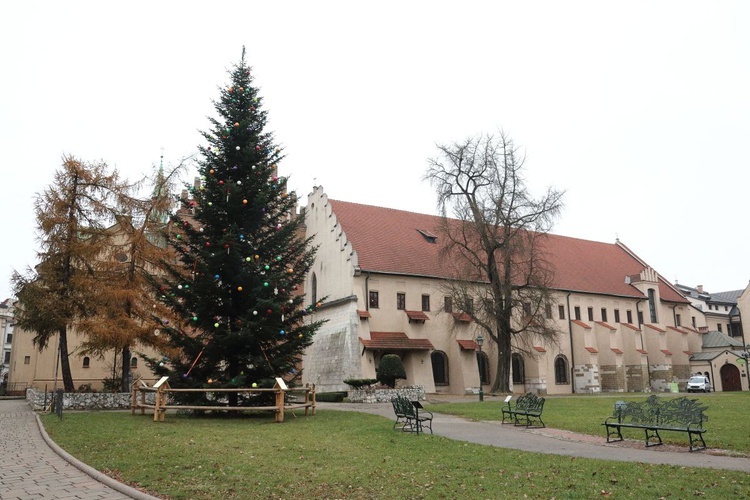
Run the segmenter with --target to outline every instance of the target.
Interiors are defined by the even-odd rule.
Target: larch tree
[[[227,388],[253,386],[270,387],[278,376],[291,383],[299,378],[301,356],[320,324],[312,320],[300,289],[314,260],[315,251],[303,234],[303,217],[296,214],[296,194],[287,192],[287,179],[278,175],[277,166],[283,155],[270,133],[265,130],[267,113],[246,62],[244,47],[241,60],[230,72],[230,80],[214,103],[217,116],[210,119],[211,130],[202,134],[208,144],[200,148],[199,166],[200,180],[173,219],[168,242],[177,254],[177,262],[161,261],[161,274],[154,278],[157,296],[180,320],[173,320],[155,315],[156,326],[179,354],[151,360],[156,373],[169,376],[172,387],[204,387]],[[212,396],[202,393],[180,393],[195,403],[209,402]],[[240,394],[229,392],[228,405],[243,403]]]
[[[91,307],[97,313],[82,320],[77,328],[88,335],[82,346],[82,352],[103,356],[114,349],[115,366],[119,355],[120,367],[119,374],[112,379],[123,393],[130,390],[132,348],[137,345],[148,346],[158,350],[165,349],[165,339],[155,334],[152,318],[156,311],[160,317],[169,317],[169,311],[155,301],[149,276],[157,271],[157,264],[173,255],[161,236],[176,205],[171,195],[176,177],[184,170],[184,159],[177,167],[171,168],[166,174],[161,164],[150,184],[154,187],[149,197],[136,197],[130,191],[117,193],[117,209],[116,224],[108,229],[106,236],[110,244],[105,249],[98,264],[97,280],[100,292],[94,299]]]
[[[110,172],[105,163],[85,163],[71,156],[63,156],[62,167],[55,174],[53,183],[35,198],[35,211],[40,249],[37,253],[39,263],[24,274],[13,272],[14,291],[19,302],[15,322],[20,327],[35,334],[33,341],[40,351],[44,350],[53,336],[57,335],[58,358],[65,391],[74,391],[75,387],[70,368],[68,346],[68,333],[83,321],[95,314],[94,300],[99,293],[101,282],[96,278],[102,256],[107,249],[108,241],[101,236],[111,220],[114,194],[128,189],[115,170]]]
[[[454,276],[461,277],[447,281],[445,293],[453,298],[454,306],[470,316],[479,330],[497,346],[497,370],[491,391],[509,393],[512,356],[514,350],[533,355],[532,340],[540,337],[554,342],[558,334],[550,315],[553,302],[549,287],[555,274],[545,255],[544,240],[561,211],[563,192],[550,188],[539,198],[534,198],[527,189],[523,173],[524,159],[507,134],[500,132],[497,136],[483,135],[448,145],[438,145],[438,156],[430,160],[425,177],[436,190],[442,219],[441,230],[446,239],[442,254],[446,266],[453,266]]]

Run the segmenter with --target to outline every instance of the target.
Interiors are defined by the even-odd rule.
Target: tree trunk
[[[63,383],[65,392],[74,392],[75,388],[71,372],[67,344],[67,327],[64,327],[59,330],[59,347],[60,365],[62,373]]]
[[[510,375],[511,353],[511,348],[510,335],[506,334],[500,333],[498,337],[497,350],[497,367],[496,376],[492,387],[491,392],[496,393],[510,393]]]
[[[121,386],[120,388],[121,392],[130,392],[130,382],[131,366],[130,361],[131,357],[131,353],[129,345],[125,345],[122,350],[121,369]]]

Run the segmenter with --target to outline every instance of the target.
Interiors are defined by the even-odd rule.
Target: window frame
[[[406,296],[405,292],[397,292],[396,295],[396,309],[399,310],[406,310]]]
[[[429,312],[430,310],[430,295],[428,294],[422,294],[422,311],[425,312]]]
[[[433,381],[436,386],[446,386],[450,385],[449,368],[449,361],[448,357],[446,353],[440,350],[434,350],[430,355],[431,362],[432,366],[433,376]],[[436,361],[439,363],[442,368],[443,373],[443,381],[438,381],[435,375]]]
[[[555,359],[554,363],[555,385],[566,385],[570,384],[569,378],[568,361],[564,355],[560,354]]]
[[[379,309],[379,292],[376,290],[370,290],[369,293],[368,304],[369,302],[369,308]]]

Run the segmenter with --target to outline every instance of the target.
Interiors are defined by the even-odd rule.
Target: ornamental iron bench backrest
[[[527,393],[526,395],[520,396],[516,402],[515,406],[514,411],[519,412],[534,412],[541,411],[543,407],[544,403],[544,398],[541,398],[531,393]]]
[[[689,424],[701,424],[709,419],[705,413],[707,406],[701,406],[697,400],[682,397],[674,399],[664,399],[652,394],[644,402],[633,402],[623,403],[619,402],[615,404],[615,416],[620,423],[628,423],[662,426],[676,426],[683,427]]]

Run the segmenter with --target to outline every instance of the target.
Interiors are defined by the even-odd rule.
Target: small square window
[[[616,323],[620,323],[620,313],[619,309],[615,309],[614,312],[614,320]]]
[[[452,301],[452,297],[448,296],[444,296],[444,311],[448,313],[449,313],[453,312]]]
[[[594,321],[594,316],[593,307],[588,307],[587,311],[588,315],[588,320],[590,321]]]
[[[405,302],[405,293],[403,293],[399,292],[398,294],[397,292],[397,309],[400,310],[404,310],[406,309]]]
[[[607,310],[606,308],[602,308],[601,311],[601,321],[603,322],[607,322]]]
[[[29,363],[30,365],[30,356],[25,356],[24,359],[24,364],[28,365]]]
[[[377,291],[370,291],[369,294],[369,307],[372,308],[379,308],[379,292]]]
[[[527,302],[524,302],[523,305],[523,313],[525,317],[530,317],[531,315],[531,303]]]
[[[633,323],[632,312],[631,310],[627,310],[626,313],[627,321],[630,325],[631,324]]]
[[[559,319],[564,320],[565,318],[565,308],[563,305],[559,305],[558,307],[558,311]]]
[[[552,307],[550,304],[546,304],[545,307],[545,315],[547,319],[552,319],[553,317],[552,311]]]
[[[574,309],[574,314],[575,320],[581,320],[581,311],[580,306],[575,306]]]

